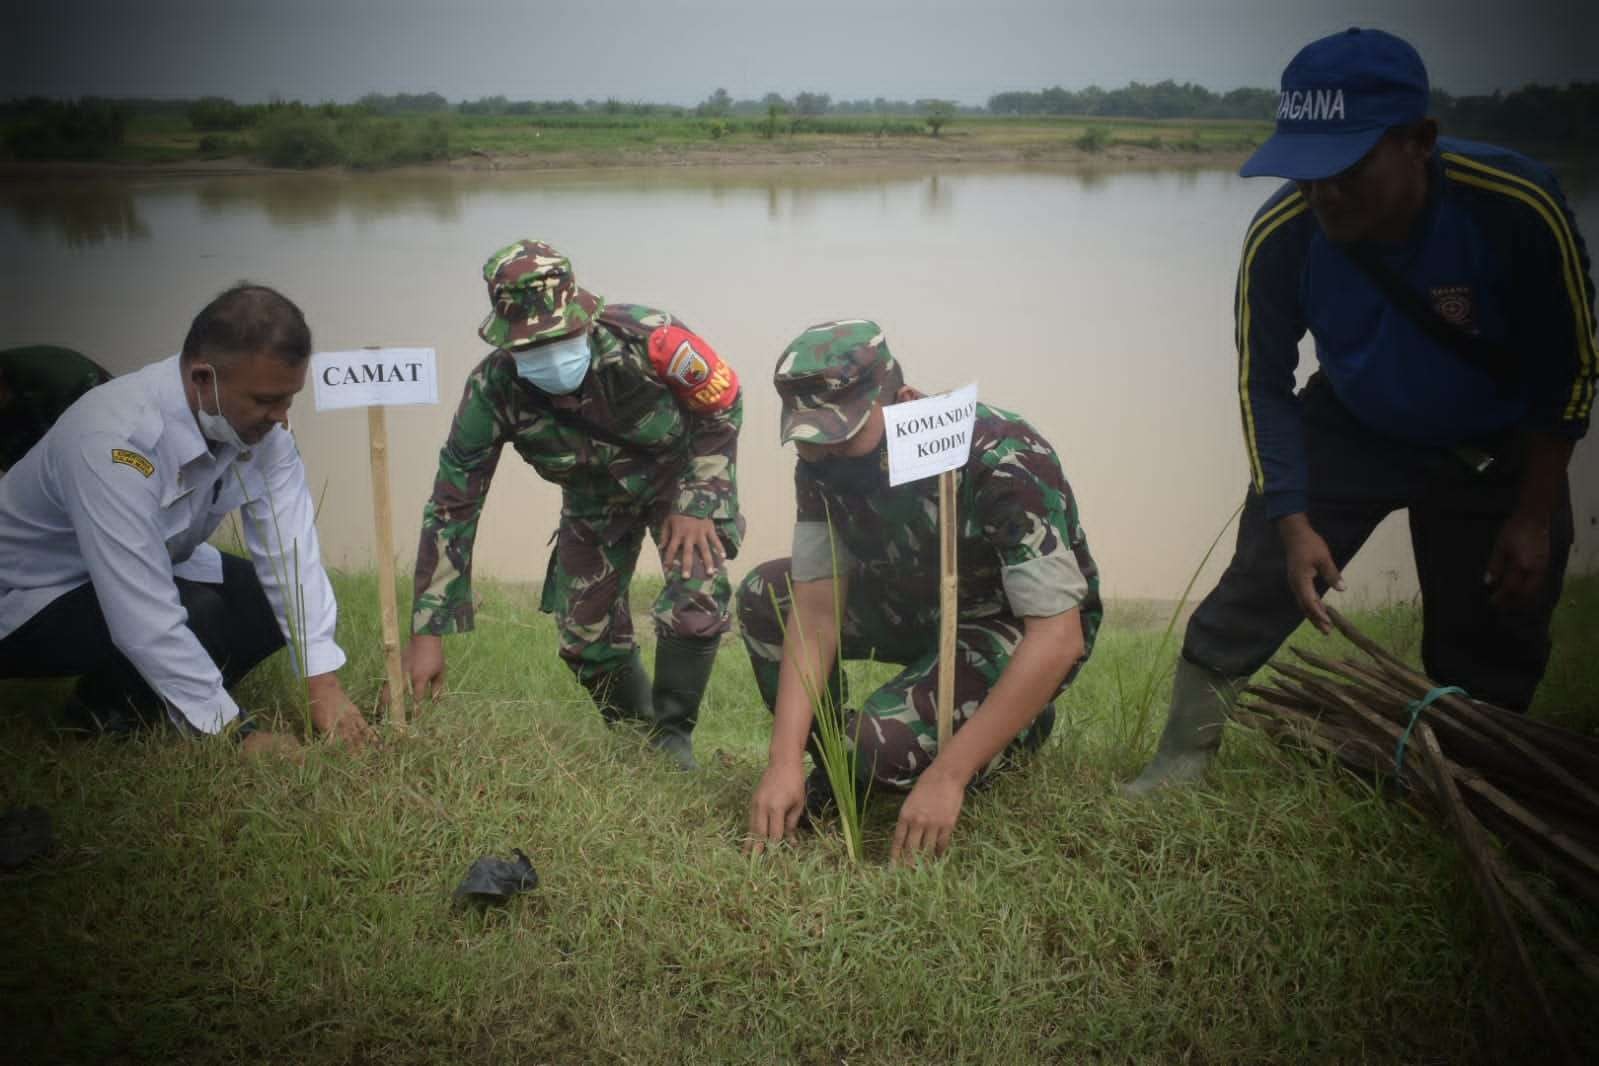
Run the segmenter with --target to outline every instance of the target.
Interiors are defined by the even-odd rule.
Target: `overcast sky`
[[[1351,25],[1377,25],[1405,36],[1421,50],[1435,86],[1459,94],[1599,78],[1599,0],[1390,0],[1386,2],[1279,0],[738,0],[290,0],[0,0],[0,95],[193,97],[211,94],[252,102],[271,98],[350,101],[364,94],[436,91],[455,101],[500,93],[513,99],[607,98],[693,104],[720,86],[739,98],[814,90],[838,99],[943,97],[980,105],[997,91],[1177,80],[1221,90],[1246,86],[1275,87],[1283,65],[1306,41]]]

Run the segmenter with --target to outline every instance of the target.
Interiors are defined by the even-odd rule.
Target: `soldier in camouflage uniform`
[[[936,704],[940,558],[936,477],[888,487],[883,404],[915,399],[876,323],[843,320],[811,327],[792,342],[776,366],[775,383],[782,400],[781,440],[795,442],[797,515],[791,558],[764,563],[749,574],[739,590],[738,615],[761,695],[775,717],[769,764],[751,803],[750,830],[754,849],[792,834],[810,795],[812,809],[826,786],[819,767],[806,782],[801,765],[813,719],[807,691],[821,691],[824,677],[843,704],[839,659],[869,659],[904,667],[847,719],[864,785],[909,791],[897,825],[893,855],[945,851],[968,787],[1047,738],[1054,721],[1053,699],[1069,684],[1091,651],[1102,613],[1097,571],[1078,520],[1075,500],[1052,447],[1020,417],[979,404],[969,460],[957,475],[960,580],[953,738],[944,751],[937,745]]]
[[[437,693],[445,675],[441,636],[473,628],[472,547],[481,510],[503,445],[510,444],[544,479],[562,486],[562,511],[543,591],[542,610],[556,615],[562,657],[591,695],[607,722],[633,721],[649,730],[652,743],[686,769],[694,768],[691,734],[721,636],[729,626],[730,585],[725,562],[736,555],[743,526],[737,503],[735,461],[742,409],[737,377],[708,344],[671,315],[638,305],[610,304],[576,285],[569,260],[546,244],[522,240],[497,252],[483,267],[493,309],[478,333],[496,348],[469,375],[424,513],[416,566],[408,667],[413,688],[422,696]],[[647,530],[658,545],[666,581],[652,611],[659,638],[653,686],[635,643],[626,592]]]

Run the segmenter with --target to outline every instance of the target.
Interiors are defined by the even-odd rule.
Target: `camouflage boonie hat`
[[[847,440],[862,428],[875,402],[886,393],[889,403],[904,381],[900,367],[891,354],[879,325],[868,320],[840,320],[809,327],[789,344],[774,370],[774,383],[782,401],[780,442],[798,441],[826,445]]]
[[[477,330],[482,339],[499,349],[515,349],[587,329],[603,307],[603,299],[577,286],[569,259],[545,243],[522,240],[502,248],[487,260],[482,270],[493,309]]]

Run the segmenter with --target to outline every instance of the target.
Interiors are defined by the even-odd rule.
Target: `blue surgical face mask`
[[[222,413],[218,383],[218,374],[213,366],[205,365],[211,372],[211,376],[216,413],[207,412],[203,405],[203,399],[197,406],[196,417],[203,436],[208,440],[218,444],[229,445],[240,451],[247,451],[249,447]]]
[[[588,371],[591,361],[588,334],[583,332],[570,337],[513,353],[518,375],[543,392],[553,395],[566,395],[578,390]]]

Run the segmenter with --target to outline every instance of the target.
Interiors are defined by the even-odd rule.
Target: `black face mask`
[[[815,479],[835,494],[842,496],[872,494],[887,489],[886,458],[886,436],[876,449],[863,455],[854,457],[837,457],[807,462],[807,468]]]

